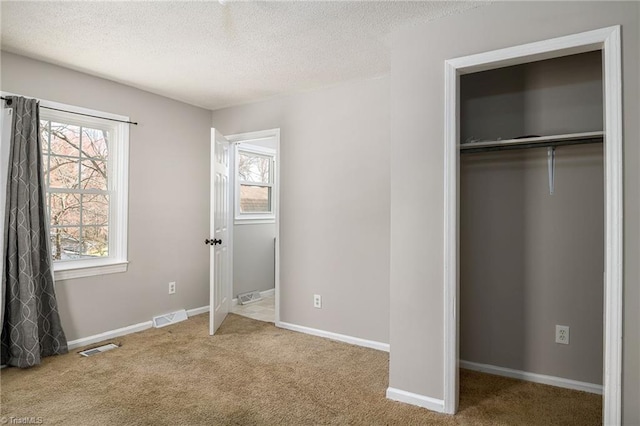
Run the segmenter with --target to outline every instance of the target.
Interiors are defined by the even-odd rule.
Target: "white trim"
[[[275,223],[275,219],[273,216],[269,218],[246,218],[242,217],[238,218],[234,218],[234,225],[242,225],[265,224],[271,224]]]
[[[460,75],[537,61],[603,49],[603,44],[615,31],[619,31],[619,25],[575,34],[496,50],[452,59],[446,61],[458,71]]]
[[[270,297],[275,295],[275,288],[273,288],[268,290],[262,291],[260,293],[262,297]]]
[[[140,323],[116,329],[105,332],[82,338],[67,342],[69,350],[106,340],[130,334],[152,328],[153,322],[151,321],[146,321]]]
[[[110,221],[109,238],[109,247],[118,259],[126,262],[128,259],[128,201],[129,197],[128,193],[129,187],[129,143],[130,139],[129,132],[129,124],[122,123],[118,123],[113,138],[118,143],[112,143],[110,149],[109,158],[113,160],[108,162],[108,166],[111,167],[111,174],[113,182],[109,182],[110,198],[110,214],[118,219],[114,222]],[[117,195],[113,198],[113,190]]]
[[[440,399],[437,399],[422,395],[406,391],[391,387],[388,387],[386,391],[386,398],[396,401],[406,403],[417,406],[422,407],[435,412],[444,413],[444,401]]]
[[[444,170],[445,211],[444,218],[444,315],[444,412],[450,414],[456,414],[459,398],[459,381],[457,361],[459,349],[458,316],[459,305],[457,294],[459,290],[458,267],[459,250],[458,245],[458,237],[459,219],[458,210],[459,184],[458,180],[459,154],[457,150],[458,108],[457,102],[446,102],[451,99],[457,99],[457,90],[459,86],[459,78],[455,68],[446,60],[445,65],[445,121],[444,134],[445,140],[444,155],[445,159]]]
[[[275,177],[276,181],[275,200],[276,225],[275,240],[275,281],[274,285],[275,301],[275,316],[274,321],[277,325],[280,321],[280,242],[280,194],[281,180],[280,165],[281,161],[280,136],[280,130],[279,128],[272,131],[276,139],[277,158],[275,165]]]
[[[244,143],[255,142],[262,140],[269,139],[275,136],[279,141],[280,132],[280,128],[274,128],[265,130],[249,132],[235,134],[226,136],[229,141],[233,143],[238,143],[240,142]]]
[[[153,321],[146,321],[140,323],[112,330],[82,338],[74,340],[68,342],[68,348],[69,350],[99,342],[145,330],[153,327]],[[186,311],[189,318],[193,316],[209,312],[209,305],[201,307],[187,310]]]
[[[444,331],[445,335],[444,354],[444,390],[445,412],[455,414],[458,395],[458,345],[459,333],[458,296],[459,286],[458,257],[458,223],[459,219],[458,204],[459,191],[458,186],[459,155],[458,146],[458,83],[459,75],[474,72],[595,50],[603,50],[605,122],[605,272],[604,291],[605,295],[604,338],[603,424],[621,424],[622,373],[623,241],[623,198],[622,79],[620,26],[613,26],[549,40],[457,58],[445,61],[445,104],[444,225]]]
[[[83,107],[67,104],[47,100],[38,98],[37,97],[25,94],[18,94],[10,92],[1,91],[2,96],[22,96],[37,99],[42,107],[61,109],[74,113],[95,115],[99,117],[115,120],[130,121],[130,117],[103,111],[95,110]],[[76,119],[83,120],[83,116],[77,116]],[[93,121],[95,119],[88,117],[84,117]]]
[[[311,335],[321,337],[354,345],[373,349],[386,352],[389,352],[390,348],[390,344],[355,337],[307,327],[278,321],[274,324],[280,328]]]
[[[235,143],[237,150],[251,153],[260,154],[260,155],[272,157],[276,155],[276,149],[255,145],[243,140],[236,142],[232,142],[230,139],[230,143]],[[274,138],[274,136],[267,138],[263,138],[263,140],[268,140]],[[258,141],[254,139],[252,142]]]
[[[276,231],[275,254],[275,324],[278,324],[280,319],[280,162],[280,128],[276,128],[268,130],[249,132],[227,136],[228,140],[233,143],[255,141],[262,139],[274,137],[276,141],[276,151],[277,155],[275,165],[275,215]],[[235,169],[231,175],[235,175]]]
[[[102,265],[89,266],[75,267],[67,269],[63,269],[57,268],[54,272],[54,277],[55,281],[60,281],[73,279],[92,276],[116,273],[126,272],[128,267],[128,262],[116,261],[112,261],[110,262],[106,262]]]
[[[622,424],[622,374],[623,284],[624,280],[623,273],[623,242],[624,238],[623,223],[623,175],[622,82],[621,32],[620,26],[609,28],[609,34],[604,38],[603,59],[604,66],[605,118],[605,273],[604,352],[604,392],[603,425]]]
[[[603,386],[601,385],[584,382],[553,376],[545,375],[507,368],[478,363],[460,360],[460,367],[470,370],[512,378],[569,389],[577,390],[602,395],[603,393]]]
[[[208,313],[210,311],[210,307],[211,306],[208,305],[197,308],[195,308],[187,310],[187,315],[190,319],[193,316],[199,315],[204,313]]]
[[[128,222],[129,133],[129,124],[110,120],[130,121],[130,117],[62,103],[37,98],[41,107],[53,108],[57,110],[42,110],[39,117],[46,120],[58,119],[68,123],[113,131],[111,138],[113,143],[109,145],[109,157],[107,164],[109,170],[108,189],[110,198],[109,205],[109,256],[104,258],[92,259],[71,260],[53,263],[54,279],[58,281],[114,273],[127,272],[128,262],[127,252]],[[2,96],[30,96],[1,91]],[[89,117],[73,113],[93,115],[97,117]]]
[[[243,140],[235,142],[230,142],[233,146],[233,186],[234,196],[233,209],[234,225],[245,224],[258,224],[275,223],[276,208],[275,197],[275,186],[277,183],[277,176],[275,168],[278,154],[276,149],[252,145]],[[239,157],[241,152],[268,158],[270,170],[269,183],[258,183],[242,181],[238,180]],[[270,212],[242,213],[240,210],[240,187],[243,185],[265,187],[271,189],[270,208]],[[270,137],[262,139],[275,139],[275,134]]]
[[[265,298],[266,297],[270,297],[275,295],[275,288],[267,290],[263,291],[260,291],[260,293],[261,297]],[[232,301],[232,306],[237,306],[238,304],[237,298],[233,298]]]

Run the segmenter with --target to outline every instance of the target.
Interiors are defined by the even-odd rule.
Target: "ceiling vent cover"
[[[183,310],[176,311],[168,314],[157,316],[153,318],[153,326],[156,328],[160,328],[172,324],[186,320],[188,317],[185,309],[181,309]]]
[[[119,347],[120,346],[112,343],[111,343],[97,347],[88,349],[78,352],[81,355],[87,357],[94,355],[111,350],[111,349],[115,349]]]
[[[252,303],[263,299],[259,291],[253,291],[251,292],[240,294],[238,296],[238,303],[242,305]]]

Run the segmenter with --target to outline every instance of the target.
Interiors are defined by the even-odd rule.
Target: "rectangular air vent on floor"
[[[94,348],[86,349],[86,350],[78,352],[80,355],[88,357],[94,355],[113,349],[118,348],[119,346],[115,344],[111,343],[109,344],[104,345]]]
[[[252,303],[263,299],[259,291],[253,291],[251,292],[240,294],[238,296],[238,303],[242,305]]]
[[[153,326],[156,328],[160,328],[172,324],[183,321],[188,319],[188,314],[187,316],[186,310],[182,309],[182,310],[177,311],[167,314],[153,317]]]

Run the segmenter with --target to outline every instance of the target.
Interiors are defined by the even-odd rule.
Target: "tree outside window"
[[[105,257],[109,255],[109,208],[108,173],[109,131],[48,120],[41,120],[40,130],[41,134],[48,210],[50,221],[50,233],[52,252],[55,261],[73,260]]]

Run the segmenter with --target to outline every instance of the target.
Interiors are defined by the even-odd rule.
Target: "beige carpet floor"
[[[388,400],[384,396],[388,383],[388,354],[382,352],[279,329],[272,324],[230,314],[215,337],[208,336],[208,315],[204,314],[165,328],[148,330],[116,339],[123,347],[88,358],[74,353],[47,358],[41,366],[25,370],[6,368],[1,373],[1,414],[7,422],[9,418],[40,417],[43,424],[86,425],[300,425],[329,424],[378,425],[593,425],[601,423],[601,400],[599,396],[462,370],[460,409],[456,416],[438,414],[416,407]]]

